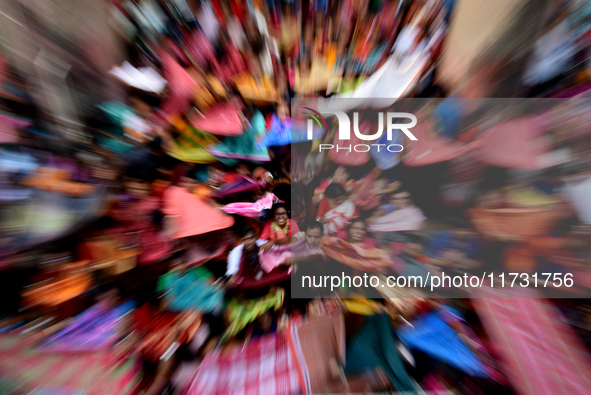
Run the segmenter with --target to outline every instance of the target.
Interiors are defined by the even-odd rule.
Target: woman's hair
[[[317,221],[310,221],[306,224],[305,229],[305,231],[312,229],[319,229],[323,235],[324,233],[324,228],[323,224]]]
[[[367,228],[367,221],[362,217],[355,217],[350,221],[348,225],[348,229],[351,227],[356,223],[363,223]]]
[[[337,198],[343,196],[345,196],[347,193],[344,187],[341,185],[337,183],[332,183],[326,188],[325,193],[324,193],[326,197],[331,198]]]
[[[251,225],[245,225],[240,231],[240,237],[243,238],[247,236],[247,235],[251,233],[255,235],[256,237],[256,232],[253,227],[249,226]]]
[[[284,208],[286,211],[289,219],[290,217],[290,210],[282,203],[277,203],[273,205],[269,211],[268,215],[271,220],[274,218],[275,211],[279,208]]]

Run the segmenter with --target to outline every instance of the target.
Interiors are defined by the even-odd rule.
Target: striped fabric
[[[517,393],[524,395],[591,394],[591,361],[588,351],[553,303],[546,299],[539,299],[540,295],[533,290],[522,289],[518,290],[483,289],[478,290],[478,297],[473,300],[474,306],[494,344],[497,345],[504,369]],[[503,297],[518,297],[518,299],[500,299]]]

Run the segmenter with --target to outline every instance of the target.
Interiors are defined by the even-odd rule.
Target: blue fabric
[[[433,114],[443,126],[444,131],[441,135],[450,138],[455,138],[459,132],[459,124],[462,118],[462,109],[461,100],[454,98],[447,98],[437,105],[433,111]]]
[[[284,119],[282,122],[277,115],[273,114],[271,120],[269,129],[266,134],[261,141],[256,143],[260,147],[267,147],[288,145],[291,144],[291,123],[290,119]]]
[[[455,368],[475,377],[486,377],[487,373],[485,367],[475,354],[459,337],[452,327],[447,323],[444,315],[445,311],[436,310],[422,315],[412,322],[413,327],[407,326],[398,331],[398,336],[410,349],[419,350]]]
[[[387,150],[387,146],[393,144],[403,144],[403,133],[399,130],[392,130],[392,140],[388,141],[386,130],[382,135],[375,143],[371,145],[370,153],[377,167],[382,170],[387,170],[392,168],[399,164],[401,159],[401,152],[391,152]],[[384,146],[374,146],[377,144],[384,144]],[[399,147],[393,147],[392,150],[396,150]],[[385,124],[383,128],[386,128]]]
[[[440,257],[444,250],[458,250],[466,254],[467,257],[472,258],[478,258],[480,251],[480,240],[476,237],[469,237],[464,240],[460,240],[454,233],[453,231],[442,231],[437,233],[428,240],[425,255],[433,257]]]

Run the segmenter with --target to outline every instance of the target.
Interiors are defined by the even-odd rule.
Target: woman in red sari
[[[292,236],[300,232],[300,230],[297,224],[294,220],[290,219],[287,211],[284,205],[280,204],[275,204],[271,210],[271,217],[264,227],[260,239],[265,242],[261,247],[261,251],[268,251],[275,245],[281,245],[290,244]]]

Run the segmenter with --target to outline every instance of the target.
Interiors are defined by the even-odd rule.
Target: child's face
[[[242,242],[244,245],[244,250],[249,251],[253,251],[256,247],[256,243],[257,239],[255,234],[253,233],[255,232],[251,232],[247,234],[242,238]]]

